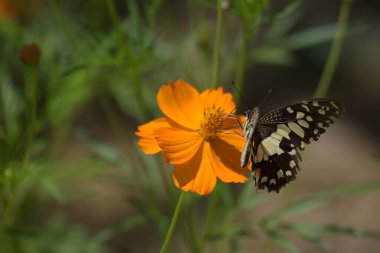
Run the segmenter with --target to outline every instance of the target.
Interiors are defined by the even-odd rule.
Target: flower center
[[[216,135],[222,128],[222,124],[224,117],[225,113],[223,112],[222,108],[209,107],[205,108],[204,107],[203,117],[201,121],[199,132],[203,139],[207,141],[213,139]]]

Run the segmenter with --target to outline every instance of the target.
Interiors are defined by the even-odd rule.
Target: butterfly
[[[246,120],[244,124],[240,124],[243,129],[243,135],[246,141],[241,156],[241,167],[245,167],[251,161],[253,178],[257,189],[267,189],[268,192],[275,191],[277,192],[291,181],[295,180],[297,172],[300,170],[299,164],[301,160],[300,151],[304,149],[312,140],[318,140],[321,134],[325,132],[325,129],[333,123],[333,120],[343,113],[345,109],[339,101],[328,99],[311,99],[275,109],[267,113],[260,117],[259,108],[257,107],[246,113]]]

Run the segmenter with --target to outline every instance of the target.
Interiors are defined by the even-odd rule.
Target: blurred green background
[[[166,165],[159,155],[149,156],[142,154],[137,146],[136,127],[162,115],[156,104],[156,94],[160,86],[170,80],[184,79],[202,91],[211,85],[217,14],[217,0],[146,0],[98,0],[84,1],[64,0],[0,0],[0,252],[53,253],[116,252],[158,252],[168,227],[180,191],[174,187],[171,177],[172,166]],[[376,252],[380,245],[380,194],[379,110],[380,88],[380,3],[376,0],[358,0],[353,3],[341,56],[327,97],[338,99],[346,105],[346,112],[317,143],[313,143],[303,154],[302,170],[296,180],[278,194],[254,191],[253,182],[242,185],[224,185],[219,182],[217,189],[209,196],[203,197],[188,193],[168,252]],[[324,0],[314,1],[222,0],[223,10],[220,73],[217,84],[232,92],[232,81],[236,82],[244,96],[239,108],[241,112],[258,104],[270,88],[277,87],[262,110],[313,97],[331,47],[341,4],[352,1]],[[41,53],[38,67],[25,67],[19,57],[22,46],[36,42]]]

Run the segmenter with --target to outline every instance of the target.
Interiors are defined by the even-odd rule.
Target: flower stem
[[[35,131],[36,111],[37,102],[36,83],[36,70],[33,66],[33,68],[28,68],[27,71],[27,78],[26,76],[27,82],[27,86],[28,84],[30,88],[29,99],[31,108],[30,115],[30,119],[27,131],[27,144],[26,149],[23,160],[22,167],[23,171],[29,162],[34,135]]]
[[[241,98],[239,94],[239,92],[241,92],[243,88],[244,78],[248,60],[248,56],[249,46],[251,39],[251,30],[246,27],[248,26],[245,26],[243,33],[242,45],[241,50],[238,61],[238,67],[236,77],[236,83],[237,87],[234,91],[234,96],[236,99],[236,104],[239,105],[240,103]]]
[[[35,131],[36,112],[37,106],[37,69],[34,67],[27,68],[25,73],[26,83],[28,98],[27,97],[29,108],[30,108],[29,121],[27,128],[27,135],[26,146],[23,157],[21,166],[19,170],[19,175],[15,179],[15,184],[13,189],[10,195],[10,199],[6,204],[3,210],[1,219],[0,224],[0,233],[5,229],[6,229],[10,222],[12,221],[11,218],[12,211],[17,203],[21,186],[25,171],[28,167],[32,150],[33,142]]]
[[[202,252],[200,248],[201,244],[198,237],[199,234],[198,229],[194,228],[196,227],[196,222],[194,222],[196,218],[195,215],[197,206],[195,205],[196,197],[192,195],[187,195],[186,204],[186,209],[182,211],[182,215],[187,218],[183,220],[183,224],[181,224],[183,229],[183,235],[187,242],[188,246],[189,252],[196,253],[200,253]]]
[[[353,0],[342,0],[338,22],[332,46],[326,63],[322,74],[315,93],[315,97],[325,97],[329,89],[334,73],[335,72],[340,55],[344,38],[345,33],[347,29],[348,22]]]
[[[223,16],[222,1],[223,0],[218,0],[217,5],[217,21],[216,34],[214,48],[212,77],[211,84],[211,88],[215,88],[217,83],[219,80],[220,67],[221,49],[221,33]]]
[[[163,244],[161,248],[160,253],[165,253],[167,249],[168,245],[174,230],[174,228],[178,219],[180,211],[183,201],[185,195],[185,191],[181,191],[172,219]]]

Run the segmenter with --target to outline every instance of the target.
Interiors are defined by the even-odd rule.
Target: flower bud
[[[38,66],[40,57],[40,51],[38,46],[34,43],[32,44],[25,45],[21,48],[20,53],[20,58],[24,64],[26,66],[30,67],[34,67]]]

